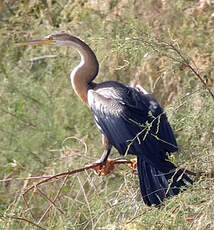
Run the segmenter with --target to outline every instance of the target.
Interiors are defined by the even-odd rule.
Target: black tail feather
[[[182,187],[186,185],[185,180],[190,183],[192,184],[193,183],[191,179],[180,169],[176,171],[176,166],[174,171],[172,172],[167,173],[163,173],[158,170],[154,168],[143,159],[140,157],[138,157],[137,165],[140,184],[140,187],[143,200],[148,206],[155,205],[160,205],[163,201],[165,199],[173,196],[178,194],[181,190],[181,186]]]

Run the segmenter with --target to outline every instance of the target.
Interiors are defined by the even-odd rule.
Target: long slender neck
[[[78,66],[76,66],[70,75],[72,86],[74,88],[75,92],[84,103],[88,104],[87,96],[89,83],[95,78],[97,74],[99,69],[99,65],[96,57],[94,53],[89,46],[80,40],[76,38],[75,41],[71,41],[71,46],[73,46],[79,53],[81,57],[81,61]]]

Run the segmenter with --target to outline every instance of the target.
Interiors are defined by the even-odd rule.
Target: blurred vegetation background
[[[214,229],[214,179],[210,176],[199,176],[194,185],[183,193],[166,201],[162,208],[146,207],[141,201],[137,175],[127,166],[120,166],[108,176],[100,177],[89,171],[73,175],[63,180],[59,178],[40,186],[23,197],[23,191],[46,175],[52,175],[81,167],[94,161],[101,156],[103,149],[100,136],[88,108],[82,104],[72,90],[68,74],[79,61],[79,56],[74,50],[64,47],[17,47],[17,42],[41,38],[49,34],[64,31],[80,37],[94,49],[100,63],[100,71],[96,81],[115,80],[129,85],[138,82],[148,91],[152,92],[164,107],[177,137],[180,151],[174,155],[175,163],[195,172],[212,172],[214,151],[214,100],[206,88],[213,92],[214,74],[214,2],[203,0],[194,1],[190,0],[175,1],[171,0],[111,0],[107,1],[89,0],[34,0],[28,1],[2,0],[0,6],[0,157],[0,229],[123,229]],[[177,53],[165,44],[173,44],[200,75],[206,86],[205,87]],[[60,190],[55,206],[47,199],[53,199]],[[114,151],[111,158],[118,157],[118,153]]]

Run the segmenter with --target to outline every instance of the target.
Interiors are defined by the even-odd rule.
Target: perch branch
[[[102,165],[102,163],[98,162],[96,162],[74,170],[61,173],[50,176],[42,180],[35,184],[34,184],[28,188],[23,192],[23,196],[24,195],[33,189],[46,182],[54,179],[58,179],[60,177],[66,176],[74,174],[85,171],[91,169],[93,169],[97,171],[97,168],[100,168]],[[118,158],[120,159],[108,160],[114,164],[133,164],[133,161],[129,160],[122,159]]]

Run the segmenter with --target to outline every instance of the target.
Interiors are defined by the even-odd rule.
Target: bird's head
[[[28,41],[17,43],[17,44],[21,46],[30,45],[48,45],[61,46],[65,46],[79,43],[81,41],[77,37],[70,35],[66,33],[59,33],[57,34],[52,34],[47,36],[43,39]]]

